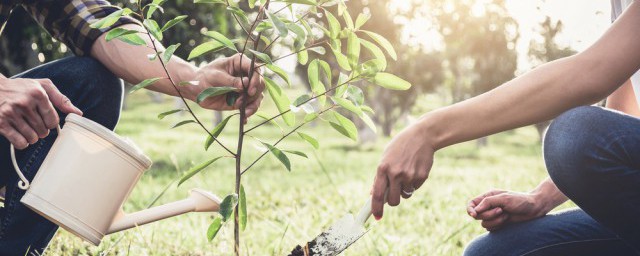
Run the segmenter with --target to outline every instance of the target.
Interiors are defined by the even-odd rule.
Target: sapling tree
[[[235,190],[223,199],[218,217],[214,218],[206,233],[210,241],[226,223],[233,221],[234,239],[234,254],[240,255],[240,233],[247,225],[247,206],[242,179],[267,153],[274,156],[291,172],[290,154],[307,157],[304,152],[283,149],[281,144],[292,137],[307,141],[314,149],[319,147],[319,140],[299,130],[314,119],[326,122],[339,133],[353,140],[357,139],[357,129],[353,122],[340,113],[346,111],[360,118],[375,131],[375,125],[370,117],[374,111],[365,104],[363,91],[356,83],[361,86],[379,86],[394,90],[405,90],[411,87],[408,82],[392,74],[383,72],[387,66],[387,55],[395,61],[396,53],[389,41],[377,33],[360,29],[370,19],[369,15],[362,13],[354,20],[342,0],[248,0],[246,10],[241,9],[238,3],[231,0],[194,0],[195,4],[224,5],[243,33],[239,38],[231,39],[216,31],[208,31],[203,33],[209,40],[192,48],[188,60],[222,51],[248,56],[252,68],[248,74],[236,74],[243,77],[244,90],[230,86],[207,88],[198,95],[197,102],[201,102],[211,97],[225,97],[230,106],[241,100],[239,110],[225,119],[212,129],[207,128],[180,93],[179,86],[193,86],[195,81],[176,81],[167,70],[167,64],[181,44],[175,44],[164,48],[158,43],[173,26],[187,19],[187,15],[178,16],[161,25],[153,19],[154,15],[162,15],[162,4],[167,0],[154,0],[149,3],[137,2],[136,6],[115,12],[91,25],[98,28],[104,28],[113,24],[122,16],[131,16],[141,20],[144,27],[143,31],[118,28],[110,30],[106,36],[106,40],[120,40],[127,43],[152,48],[155,53],[148,56],[150,61],[161,63],[166,76],[149,78],[134,86],[132,92],[151,85],[162,79],[168,79],[184,103],[186,109],[175,109],[159,114],[158,119],[183,111],[188,112],[189,118],[178,123],[174,127],[190,124],[195,124],[202,128],[205,152],[215,143],[221,147],[212,158],[194,166],[181,177],[178,186],[215,162],[226,157],[235,159]],[[246,112],[247,86],[255,79],[264,79],[267,91],[278,110],[274,116],[257,115],[264,119],[250,126],[245,125]],[[285,87],[292,85],[289,74],[277,61],[294,56],[301,65],[307,65],[310,92],[291,98],[285,93]],[[231,117],[240,119],[237,129],[238,142],[235,148],[223,144],[218,138],[225,129]],[[279,138],[257,138],[250,133],[271,122],[279,126],[283,122],[288,128]],[[256,159],[244,160],[245,140],[254,140],[264,146]],[[332,66],[324,60],[309,58],[309,50],[322,55],[331,54],[336,64]],[[278,57],[268,54],[275,44],[288,48],[291,52]],[[343,19],[346,26],[340,26],[339,18]],[[253,72],[259,69],[268,72]]]

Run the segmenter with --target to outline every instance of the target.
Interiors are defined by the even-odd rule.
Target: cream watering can
[[[92,121],[74,114],[69,114],[63,129],[58,128],[58,136],[52,147],[31,184],[20,171],[15,159],[15,151],[12,144],[11,153],[14,167],[20,178],[19,187],[27,191],[20,201],[34,211],[72,233],[95,245],[99,244],[104,235],[189,212],[214,212],[219,211],[220,198],[210,193],[199,189],[192,189],[189,198],[129,214],[122,211],[122,205],[143,173],[153,163],[134,144],[123,139],[111,131]]]

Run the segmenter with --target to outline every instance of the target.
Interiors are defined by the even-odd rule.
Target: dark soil
[[[296,247],[288,256],[312,256],[316,254],[309,248],[313,248],[316,244],[315,240],[314,240],[308,243],[303,247],[299,245],[297,246]]]

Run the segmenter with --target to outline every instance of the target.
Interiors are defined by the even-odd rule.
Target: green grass
[[[489,147],[478,150],[473,142],[457,145],[437,153],[434,167],[428,181],[410,200],[404,201],[397,208],[386,208],[384,218],[378,222],[370,218],[371,229],[363,238],[347,250],[344,255],[460,255],[465,245],[484,230],[466,215],[465,208],[469,199],[494,187],[527,192],[546,176],[535,129],[528,127],[490,137]],[[318,124],[303,131],[319,138],[322,149],[309,154],[310,160],[291,155],[293,164],[291,174],[272,156],[267,157],[243,178],[248,200],[248,228],[241,234],[243,255],[284,255],[297,245],[312,239],[333,222],[348,212],[356,212],[368,197],[379,156],[389,138],[380,138],[375,144],[363,146],[342,137],[328,126]],[[173,101],[169,100],[164,104],[152,104],[143,93],[128,98],[129,107],[123,114],[117,130],[119,134],[131,138],[154,160],[154,166],[142,177],[124,208],[129,212],[145,208],[165,186],[180,176],[171,159],[175,159],[181,172],[193,165],[224,153],[218,145],[204,152],[203,147],[204,137],[195,125],[185,126],[172,130],[167,128],[182,119],[175,115],[161,121],[156,118],[157,113],[172,109]],[[99,247],[95,247],[61,229],[53,239],[48,251],[48,255],[95,255],[103,253],[109,255],[230,255],[232,251],[232,223],[228,223],[213,242],[207,241],[205,233],[213,215],[204,213],[191,213],[105,237]],[[190,188],[204,188],[222,197],[233,191],[234,165],[232,159],[222,159],[178,188],[174,184],[158,203],[165,203],[185,197]],[[252,135],[273,143],[281,132],[277,127],[268,126]],[[296,136],[282,144],[282,148],[313,152],[312,148]],[[234,149],[237,120],[231,120],[221,140]],[[254,140],[248,140],[245,165],[258,155]],[[210,125],[212,115],[199,110],[200,116]],[[273,108],[267,107],[267,112],[274,112]],[[318,160],[323,163],[324,169],[319,166]]]

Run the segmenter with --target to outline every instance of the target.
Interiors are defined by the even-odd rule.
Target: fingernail
[[[252,87],[249,91],[250,96],[254,96],[256,93],[256,88],[254,87]]]
[[[499,208],[495,211],[498,213],[502,213],[502,209],[500,208]]]
[[[375,220],[377,221],[381,220],[382,216],[374,216]]]

